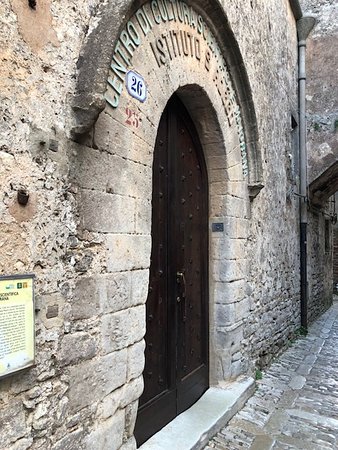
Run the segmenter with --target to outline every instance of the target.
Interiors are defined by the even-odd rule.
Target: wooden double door
[[[144,380],[144,392],[140,399],[135,431],[137,442],[139,446],[179,414],[195,403],[206,390],[209,382],[208,350],[208,184],[206,168],[202,150],[196,130],[186,110],[177,97],[172,97],[164,111],[159,126],[155,147],[153,168],[152,221],[152,245],[149,290],[146,307],[146,342]]]

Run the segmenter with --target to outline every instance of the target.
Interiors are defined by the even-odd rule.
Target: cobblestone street
[[[246,405],[209,443],[204,449],[231,450],[239,449],[264,450],[272,449],[277,450],[302,449],[310,450],[319,449],[338,449],[338,302],[336,301],[330,309],[310,327],[308,336],[299,338],[285,353],[264,372],[262,380],[258,382],[258,386],[256,392]]]

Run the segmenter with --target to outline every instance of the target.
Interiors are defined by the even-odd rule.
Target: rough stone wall
[[[335,222],[332,226],[332,250],[333,256],[332,254],[333,264],[333,289],[334,293],[338,293],[338,226]],[[337,206],[337,202],[338,198],[337,192],[334,197],[334,210]]]
[[[138,400],[142,389],[144,315],[150,251],[149,224],[151,211],[149,199],[143,202],[142,189],[150,190],[151,164],[147,134],[131,147],[129,141],[136,142],[133,131],[119,137],[111,125],[111,143],[98,142],[100,126],[107,132],[103,121],[112,119],[101,114],[94,133],[89,133],[80,144],[68,139],[72,120],[71,100],[75,92],[78,60],[83,39],[96,28],[98,6],[103,9],[108,2],[90,0],[73,2],[41,0],[33,11],[24,0],[3,0],[0,6],[2,28],[0,78],[2,111],[0,153],[0,177],[2,189],[0,240],[2,274],[34,272],[36,276],[36,367],[0,380],[0,448],[13,450],[36,449],[132,449],[136,446],[132,436]],[[287,1],[249,2],[223,0],[222,4],[241,50],[252,90],[262,153],[265,187],[250,205],[241,178],[238,191],[229,192],[238,212],[233,221],[225,195],[214,208],[228,209],[228,234],[235,233],[238,243],[237,250],[226,258],[227,249],[220,246],[218,260],[227,260],[223,275],[231,287],[222,300],[225,306],[219,315],[223,320],[224,345],[231,347],[228,377],[253,372],[254,365],[267,363],[271,356],[287,343],[288,337],[299,324],[298,202],[293,193],[297,180],[293,170],[291,115],[297,111],[296,73],[297,53],[295,23]],[[19,206],[16,199],[18,189],[26,189],[30,196],[27,207]],[[111,145],[128,150],[130,156],[116,154]],[[145,133],[156,134],[156,124],[148,122]],[[236,159],[235,169],[227,168],[236,178],[240,165]],[[122,236],[119,232],[121,225],[131,229]],[[114,7],[126,8],[127,1],[119,1]],[[240,271],[242,260],[246,268]]]
[[[317,22],[308,39],[307,46],[307,85],[306,89],[307,121],[308,137],[307,135],[309,184],[332,164],[338,158],[338,131],[337,127],[338,109],[338,96],[336,78],[338,67],[338,60],[335,48],[338,36],[338,2],[333,0],[303,0],[302,5],[304,13],[313,15],[317,18]],[[330,223],[329,250],[325,250],[325,220],[330,220],[334,213],[330,201],[321,206],[320,211],[309,213],[309,235],[308,240],[310,261],[308,265],[309,285],[309,316],[310,322],[323,311],[328,308],[332,301],[332,264],[333,246],[332,227]]]
[[[278,6],[273,2],[254,2],[248,5],[247,14],[240,14],[232,19],[241,35],[240,43],[253,92],[257,113],[264,173],[264,188],[251,204],[251,229],[248,241],[250,269],[249,313],[245,322],[244,342],[251,365],[254,360],[258,366],[264,366],[282,348],[286,345],[291,334],[300,323],[299,288],[298,200],[294,194],[297,190],[297,174],[294,168],[297,158],[297,149],[294,145],[291,123],[291,114],[297,119],[297,41],[294,21],[286,1]],[[252,20],[262,26],[253,28],[253,36],[245,33],[250,27],[247,21]],[[237,9],[230,12],[238,11],[241,2],[237,2]]]
[[[338,37],[338,2],[334,0],[302,0],[303,11],[313,15],[317,18],[317,22],[308,40],[307,47],[307,108],[308,138],[310,182],[334,161],[338,156],[338,89],[336,81],[336,76],[338,68],[338,57],[335,49]]]
[[[308,258],[308,284],[309,296],[308,311],[309,309],[308,317],[310,324],[332,304],[332,239],[331,224],[330,219],[322,214],[313,214],[309,223]],[[329,227],[326,232],[325,229],[326,227]],[[324,235],[328,232],[328,236]]]
[[[38,0],[35,10],[29,8],[28,3],[18,0],[4,1],[0,5],[1,29],[1,110],[0,177],[2,189],[0,238],[2,274],[34,272],[36,277],[36,364],[33,368],[0,381],[0,449],[22,449],[115,448],[133,443],[131,425],[135,411],[135,402],[142,388],[141,374],[143,343],[127,347],[129,340],[141,340],[143,329],[136,330],[138,337],[119,335],[113,344],[101,342],[102,337],[99,331],[99,312],[108,309],[108,297],[130,298],[130,293],[123,289],[123,274],[115,287],[114,281],[101,276],[96,292],[89,281],[82,283],[83,273],[104,272],[106,267],[98,258],[98,245],[95,236],[82,236],[77,232],[78,212],[75,198],[76,188],[70,185],[69,162],[77,149],[68,138],[71,116],[71,98],[75,88],[77,62],[83,39],[91,26],[95,26],[95,8],[99,2],[87,1],[69,2]],[[115,322],[132,321],[142,314],[142,307],[134,307],[127,316],[116,317]],[[23,187],[30,195],[27,207],[20,206],[17,201],[17,191]],[[117,352],[106,354],[107,345],[114,345]],[[97,417],[102,418],[100,433],[96,430]],[[114,336],[114,320],[101,326],[111,327]],[[113,444],[103,442],[108,435],[113,436]],[[143,286],[135,274],[135,287]],[[105,287],[109,280],[109,293]]]
[[[338,261],[336,256],[338,253],[338,231],[337,227],[334,227],[333,232],[333,278],[334,292],[336,293],[338,289]]]

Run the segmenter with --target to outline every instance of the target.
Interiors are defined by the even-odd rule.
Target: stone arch
[[[110,0],[99,6],[93,22],[97,23],[85,40],[77,63],[78,73],[76,89],[72,104],[74,115],[74,121],[71,131],[74,140],[78,140],[93,127],[100,113],[105,107],[104,93],[106,88],[106,82],[113,51],[114,42],[116,42],[126,20],[139,8],[147,2],[146,0],[128,0],[117,2]],[[193,5],[194,9],[204,15],[207,24],[214,35],[227,64],[241,110],[248,162],[248,186],[251,197],[255,196],[263,186],[262,182],[263,178],[261,155],[258,136],[255,111],[250,84],[241,53],[237,41],[228,21],[225,12],[217,0],[196,0]]]
[[[243,324],[233,330],[232,321],[244,318],[247,305],[246,284],[248,273],[245,244],[249,227],[249,193],[246,179],[242,170],[242,158],[237,128],[226,126],[226,116],[213,87],[209,82],[202,86],[203,79],[198,79],[195,72],[185,72],[182,80],[172,79],[158,98],[149,97],[149,101],[141,105],[139,111],[145,119],[141,128],[130,128],[124,125],[123,108],[116,112],[107,107],[99,116],[94,128],[93,139],[95,149],[87,149],[80,155],[81,163],[93,176],[88,182],[87,187],[92,189],[95,177],[94,163],[98,165],[97,171],[107,177],[106,192],[116,197],[109,200],[106,193],[102,199],[115,210],[115,219],[109,219],[103,230],[101,225],[105,212],[100,213],[100,201],[92,190],[82,194],[80,208],[81,222],[86,230],[106,233],[107,248],[109,252],[107,267],[108,272],[131,271],[142,273],[143,292],[142,303],[146,301],[147,271],[149,267],[151,240],[151,179],[153,152],[159,121],[168,100],[175,93],[181,98],[198,130],[207,166],[209,185],[209,299],[210,321],[209,335],[210,339],[210,381],[213,385],[240,374],[244,370],[237,359],[237,366],[231,358],[238,352],[243,333]],[[224,232],[212,233],[212,223],[223,224]],[[128,210],[128,219],[121,217]],[[136,218],[133,224],[132,210]]]
[[[210,93],[196,84],[187,84],[175,92],[180,98],[187,109],[198,131],[206,163],[209,186],[209,351],[210,385],[216,385],[225,379],[236,378],[239,374],[241,369],[233,364],[231,359],[241,339],[243,331],[241,327],[232,330],[232,321],[236,314],[235,309],[245,304],[246,280],[248,271],[245,250],[245,241],[248,236],[249,198],[250,193],[246,181],[239,168],[241,164],[241,155],[238,143],[238,136],[221,126],[222,117],[213,104]],[[223,224],[226,233],[213,232],[213,224]],[[238,296],[239,301],[237,305],[231,304],[231,300],[234,296]]]
[[[133,57],[133,69],[146,77],[149,87],[147,100],[143,103],[130,96],[125,88],[121,94],[119,106],[115,109],[108,103],[99,107],[94,98],[103,98],[107,88],[107,69],[102,88],[82,91],[85,108],[76,109],[81,120],[81,111],[92,115],[90,135],[80,146],[73,144],[77,150],[73,170],[78,187],[78,196],[80,231],[94,241],[99,248],[97,270],[106,287],[107,295],[102,313],[100,330],[104,344],[103,353],[112,355],[117,349],[131,352],[135,358],[135,363],[126,380],[126,386],[135,382],[140,390],[143,370],[142,358],[145,328],[145,303],[147,298],[151,248],[151,213],[153,152],[160,118],[170,97],[175,93],[181,98],[198,130],[207,165],[209,185],[209,239],[210,385],[216,385],[246,372],[246,359],[241,346],[244,333],[244,320],[250,310],[247,296],[248,262],[246,255],[246,242],[249,233],[250,179],[244,172],[242,151],[244,117],[235,113],[231,121],[210,73],[203,68],[197,58],[185,57],[173,59],[169,65],[147,64],[153,57],[149,43],[153,42],[154,36],[150,34]],[[119,330],[120,336],[111,332],[116,316],[123,329]],[[212,232],[214,223],[222,225],[223,232]],[[130,401],[136,401],[142,392],[136,391]],[[164,33],[160,24],[157,33]],[[241,102],[237,95],[235,107]],[[81,76],[86,77],[84,68]]]

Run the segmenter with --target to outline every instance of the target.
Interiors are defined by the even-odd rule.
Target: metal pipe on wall
[[[300,5],[299,0],[289,0],[290,5],[294,16],[296,20],[299,20],[302,16],[302,10]]]
[[[307,235],[308,213],[308,204],[307,189],[308,185],[307,170],[306,124],[306,101],[305,97],[306,79],[306,39],[316,23],[316,19],[311,16],[303,15],[297,22],[298,44],[298,65],[299,69],[298,82],[299,121],[299,150],[300,172],[300,257],[301,309],[301,326],[307,329],[308,323],[308,302],[307,259]]]

